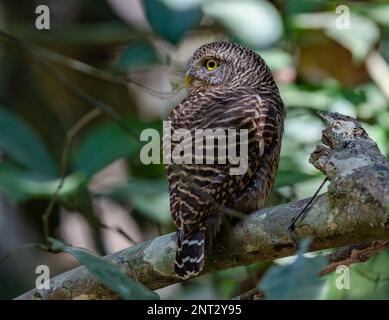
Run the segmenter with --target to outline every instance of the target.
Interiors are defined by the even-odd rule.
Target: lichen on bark
[[[323,131],[322,144],[318,145],[310,157],[310,162],[330,180],[328,192],[317,197],[308,213],[299,220],[293,234],[288,231],[288,227],[293,217],[297,215],[310,199],[306,199],[261,210],[253,213],[233,227],[231,231],[218,238],[212,252],[207,252],[203,274],[249,264],[261,260],[270,260],[295,254],[296,241],[308,236],[312,238],[311,250],[325,249],[377,240],[389,240],[389,163],[380,152],[375,142],[371,140],[363,128],[355,119],[335,113],[320,113],[329,125]],[[180,281],[174,274],[173,265],[175,250],[175,234],[171,233],[133,246],[120,252],[112,254],[106,257],[120,268],[125,274],[143,283],[146,287],[155,290]],[[32,290],[18,297],[17,299],[107,299],[117,299],[118,295],[109,290],[100,283],[82,266],[51,279],[49,290]]]

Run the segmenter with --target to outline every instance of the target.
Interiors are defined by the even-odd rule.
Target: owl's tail
[[[186,238],[181,231],[178,231],[177,249],[175,261],[175,272],[177,276],[183,279],[187,279],[190,277],[198,275],[202,271],[204,264],[204,255],[205,233],[205,227],[203,226],[197,231],[193,233],[190,237]]]

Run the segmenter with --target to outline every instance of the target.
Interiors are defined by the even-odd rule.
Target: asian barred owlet
[[[189,62],[185,80],[189,95],[172,110],[169,119],[173,133],[179,129],[190,130],[194,146],[196,129],[237,129],[247,129],[248,163],[247,170],[242,174],[232,175],[230,169],[233,165],[228,161],[224,164],[219,163],[217,157],[218,139],[214,138],[214,160],[207,161],[206,139],[204,139],[203,160],[199,165],[195,163],[195,153],[194,148],[191,160],[178,164],[173,161],[166,168],[169,185],[171,214],[177,229],[177,249],[175,263],[175,274],[184,279],[197,275],[202,270],[204,263],[204,245],[214,237],[227,214],[224,209],[229,208],[245,213],[250,213],[264,206],[267,201],[273,186],[279,161],[285,111],[277,86],[268,67],[262,58],[253,51],[236,44],[220,41],[203,45],[196,50]],[[170,141],[172,150],[180,142]],[[164,146],[170,138],[165,133]],[[236,139],[236,145],[239,149],[239,134]]]

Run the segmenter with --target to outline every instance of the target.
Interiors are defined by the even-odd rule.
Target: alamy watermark
[[[348,6],[346,5],[338,5],[335,10],[335,12],[338,16],[336,17],[335,24],[336,28],[340,30],[346,29],[350,29],[350,10]]]
[[[335,285],[338,290],[350,289],[350,268],[344,265],[338,265],[335,272],[337,274],[339,274],[339,276],[337,276],[335,281]]]
[[[162,147],[163,157],[160,153],[161,147],[160,143],[161,139],[159,132],[155,129],[150,128],[143,130],[140,136],[140,141],[147,142],[142,148],[140,154],[140,159],[143,164],[160,164],[162,159],[163,164],[228,164],[232,165],[229,170],[231,175],[243,175],[248,170],[248,129],[221,128],[209,129],[197,129],[191,130],[180,128],[182,129],[172,130],[172,126],[170,121],[163,121],[163,145]]]
[[[36,278],[35,283],[35,285],[36,289],[40,290],[45,289],[47,290],[50,289],[50,270],[48,266],[46,265],[38,265],[36,268],[35,273],[40,275]]]
[[[46,5],[38,5],[35,10],[35,13],[40,15],[35,19],[35,27],[39,30],[49,30],[50,28],[50,10],[48,6]]]

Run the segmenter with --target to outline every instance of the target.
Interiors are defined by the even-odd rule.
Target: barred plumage
[[[234,209],[245,213],[249,213],[265,205],[273,186],[278,165],[285,113],[284,106],[270,71],[260,56],[251,50],[228,42],[215,42],[204,45],[196,50],[189,63],[187,76],[190,80],[188,86],[189,96],[172,110],[169,118],[173,131],[179,129],[188,129],[191,133],[190,141],[195,143],[195,129],[248,129],[248,169],[243,175],[230,175],[231,163],[206,163],[210,159],[205,145],[201,152],[205,158],[204,164],[196,164],[195,150],[193,148],[192,163],[172,164],[166,166],[169,183],[171,213],[177,229],[177,249],[175,265],[175,271],[178,276],[185,279],[201,272],[204,264],[204,247],[217,232],[226,214],[220,206]],[[213,58],[216,66],[211,72],[204,65]],[[217,147],[221,141],[215,140],[214,151],[217,155]],[[237,138],[235,145],[240,148],[242,142]],[[171,141],[173,148],[178,144]],[[164,144],[168,137],[164,136]],[[222,155],[218,155],[224,160]]]

